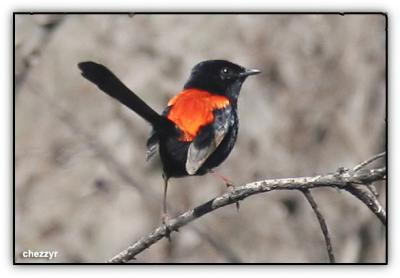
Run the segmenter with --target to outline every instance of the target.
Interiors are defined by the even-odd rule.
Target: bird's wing
[[[187,155],[186,166],[186,170],[189,175],[194,175],[201,167],[204,163],[209,157],[217,148],[223,140],[225,136],[228,132],[231,124],[232,123],[231,106],[228,106],[222,109],[218,109],[214,111],[214,119],[213,123],[211,123],[201,128],[201,129],[196,137],[189,146]]]
[[[147,146],[146,155],[146,161],[149,161],[157,152],[159,148],[159,140],[157,135],[155,131],[153,130],[150,135],[150,136],[147,141],[146,148]]]
[[[146,157],[146,161],[148,161],[156,154],[159,149],[159,140],[158,136],[157,131],[153,128],[147,141],[146,148],[147,146]],[[161,115],[165,118],[168,114],[171,108],[171,106],[167,106],[163,111]]]

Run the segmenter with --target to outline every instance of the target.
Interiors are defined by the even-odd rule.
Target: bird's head
[[[226,96],[233,101],[236,102],[242,85],[248,76],[260,73],[260,71],[255,69],[247,69],[243,67],[225,60],[209,60],[198,63],[192,70],[190,76],[183,89],[198,89],[207,91],[211,93],[222,95]]]

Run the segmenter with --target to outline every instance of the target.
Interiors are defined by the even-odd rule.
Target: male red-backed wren
[[[257,69],[248,69],[225,60],[209,60],[197,64],[192,70],[189,78],[185,84],[182,91],[171,99],[161,115],[156,112],[134,93],[123,84],[112,72],[103,65],[92,62],[83,62],[78,65],[84,77],[95,84],[104,92],[127,106],[152,125],[153,129],[147,142],[147,159],[153,156],[158,149],[163,167],[164,190],[163,201],[163,224],[167,215],[166,201],[168,181],[172,177],[182,177],[190,175],[203,175],[211,171],[225,160],[232,150],[237,138],[239,121],[237,111],[237,104],[241,86],[248,76],[260,73]]]

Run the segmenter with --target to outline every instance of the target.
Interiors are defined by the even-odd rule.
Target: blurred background
[[[181,89],[192,67],[200,61],[211,59],[226,59],[244,66],[261,69],[263,73],[245,81],[239,101],[240,129],[237,143],[229,158],[217,170],[237,184],[263,179],[312,175],[334,171],[340,167],[352,167],[385,149],[386,136],[385,38],[385,20],[384,15],[130,15],[15,15],[15,249],[17,262],[104,262],[159,225],[163,185],[159,157],[145,163],[145,144],[150,128],[142,119],[101,92],[93,85],[81,77],[76,63],[91,60],[105,64],[152,107],[161,112],[169,99]],[[234,205],[222,208],[194,222],[172,235],[172,243],[162,240],[139,255],[134,263],[217,263],[230,262],[271,263],[315,263],[328,261],[323,237],[313,211],[300,192],[282,191],[256,195],[241,202],[241,208],[238,213]],[[385,262],[386,229],[367,207],[346,192],[325,188],[312,191],[328,224],[337,261],[348,263]],[[224,184],[211,175],[170,180],[168,202],[176,214],[205,202],[226,190]],[[21,253],[26,250],[59,251],[54,260],[22,258]],[[385,182],[377,184],[382,204],[386,205]]]

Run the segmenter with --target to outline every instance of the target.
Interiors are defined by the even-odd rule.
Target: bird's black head
[[[225,60],[209,60],[198,63],[192,70],[190,76],[183,89],[188,89],[192,88],[204,90],[217,94],[224,95],[231,99],[232,101],[236,102],[242,85],[245,80],[248,76],[260,73],[260,70],[248,69]]]

